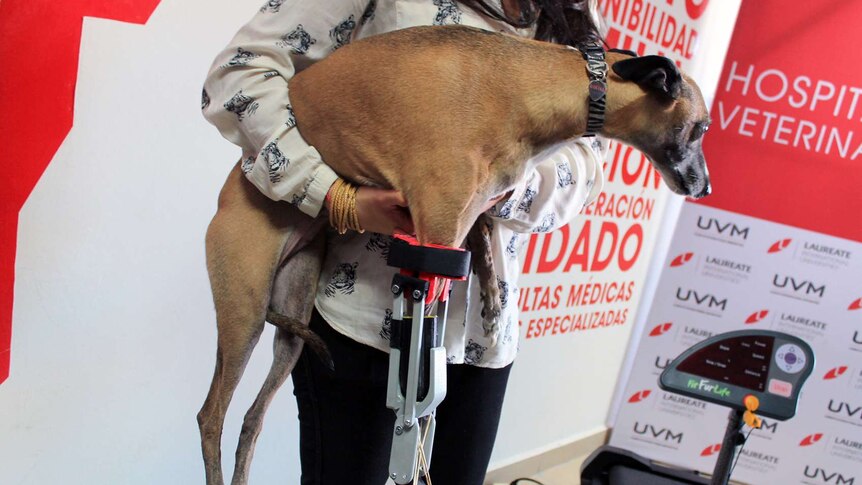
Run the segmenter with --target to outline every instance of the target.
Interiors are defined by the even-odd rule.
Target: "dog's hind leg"
[[[237,164],[231,172],[219,197],[218,210],[207,231],[206,242],[207,264],[216,309],[218,334],[215,372],[207,397],[197,417],[200,430],[207,485],[219,485],[223,483],[220,445],[225,416],[229,403],[263,329],[273,277],[285,243],[302,228],[296,225],[301,220],[290,206],[274,202],[265,197],[246,180]],[[308,222],[313,219],[303,216]]]
[[[313,305],[324,249],[324,232],[320,231],[319,235],[313,242],[291,257],[278,270],[274,280],[271,300],[267,320],[278,327],[273,344],[273,362],[265,381],[256,399],[245,415],[236,455],[232,485],[245,485],[248,481],[250,468],[256,442],[262,428],[264,416],[278,389],[282,386],[293,369],[301,353],[306,338],[319,339],[315,335],[307,336]]]

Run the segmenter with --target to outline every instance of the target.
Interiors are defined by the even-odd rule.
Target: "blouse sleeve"
[[[608,145],[606,140],[595,138],[580,138],[554,147],[538,155],[535,167],[527,176],[522,184],[514,189],[510,196],[500,201],[488,211],[488,215],[513,231],[521,233],[537,233],[553,231],[565,225],[597,197],[603,186],[603,162]]]
[[[374,15],[374,0],[310,0],[300,1],[268,0],[260,10],[236,35],[227,47],[215,59],[206,78],[202,95],[202,110],[205,118],[217,128],[224,137],[242,149],[242,170],[253,184],[270,199],[289,201],[307,214],[316,216],[321,209],[325,195],[337,176],[323,161],[318,151],[307,143],[298,131],[289,98],[288,81],[298,72],[350,42],[355,29],[359,28]]]

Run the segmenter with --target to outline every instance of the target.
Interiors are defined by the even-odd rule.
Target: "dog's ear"
[[[613,71],[625,80],[634,82],[648,90],[659,93],[672,99],[679,98],[682,82],[682,77],[674,62],[665,57],[653,55],[648,56],[638,57],[618,61],[612,65]]]

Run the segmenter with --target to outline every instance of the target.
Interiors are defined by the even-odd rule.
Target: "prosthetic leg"
[[[398,484],[410,483],[420,475],[425,475],[430,464],[435,426],[434,411],[446,395],[446,353],[443,344],[450,284],[452,280],[465,280],[470,271],[470,253],[462,249],[439,246],[421,246],[413,237],[397,236],[390,246],[387,263],[401,271],[393,277],[391,289],[394,299],[390,343],[391,347],[388,374],[387,406],[395,411],[396,415],[390,460],[390,477]],[[435,294],[438,302],[436,315],[425,316],[425,308],[434,304]]]

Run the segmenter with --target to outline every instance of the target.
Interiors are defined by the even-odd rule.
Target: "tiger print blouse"
[[[204,115],[226,138],[242,149],[242,169],[250,181],[269,198],[290,202],[312,217],[318,215],[328,190],[337,176],[298,132],[289,97],[288,80],[296,73],[353,40],[410,26],[458,24],[532,37],[530,30],[519,30],[469,9],[453,0],[268,0],[214,60],[204,85],[201,104]],[[603,181],[602,162],[606,147],[596,140],[580,139],[546,150],[523,184],[489,211],[492,221],[492,252],[498,275],[503,310],[499,343],[493,348],[483,335],[477,282],[455,284],[444,341],[449,361],[499,369],[513,362],[518,346],[518,251],[530,233],[554,231],[568,222],[598,195]],[[393,269],[384,264],[390,238],[381,234],[352,234],[330,238],[315,304],[318,310],[334,329],[362,343],[388,352],[392,299],[389,290]]]

